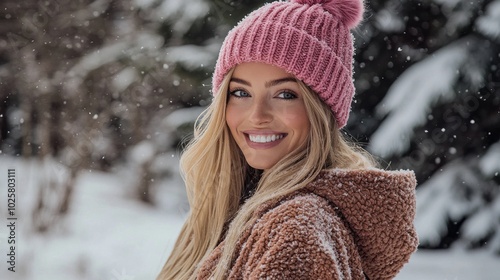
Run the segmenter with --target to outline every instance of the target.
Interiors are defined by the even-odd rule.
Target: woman
[[[413,224],[415,209],[414,189],[416,184],[413,172],[378,170],[370,155],[343,139],[340,129],[346,124],[354,91],[352,76],[353,45],[350,30],[360,22],[363,11],[363,2],[354,0],[297,0],[289,2],[274,2],[263,6],[246,17],[228,34],[221,49],[213,77],[214,101],[197,123],[194,138],[182,155],[181,163],[191,209],[173,250],[157,279],[392,279],[415,250],[418,242]]]

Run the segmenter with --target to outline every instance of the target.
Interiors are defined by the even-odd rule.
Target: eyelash
[[[297,98],[297,96],[294,92],[288,91],[283,91],[279,93],[278,96],[283,94],[287,94],[291,95],[291,98],[283,98],[281,99],[288,100],[292,100]]]
[[[279,99],[288,100],[292,100],[297,98],[297,96],[294,92],[286,90],[279,92],[277,96]],[[236,89],[229,92],[229,95],[234,97],[237,98],[242,98],[251,97],[251,95],[249,93],[242,89]],[[235,94],[237,92],[242,92],[246,94],[248,95],[246,96],[239,96]],[[292,96],[289,98],[283,98],[278,96],[283,95],[286,94],[288,94]]]
[[[250,96],[245,90],[241,89],[236,89],[234,90],[229,92],[229,95],[234,97],[237,98],[245,98]],[[235,94],[237,92],[242,92],[248,95],[249,96],[239,96]]]

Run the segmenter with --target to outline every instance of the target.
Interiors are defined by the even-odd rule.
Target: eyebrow
[[[265,83],[265,87],[267,88],[278,85],[283,83],[290,82],[297,82],[297,79],[293,77],[285,77],[278,79],[269,81]],[[238,78],[232,77],[230,81],[230,82],[234,82],[242,84],[247,86],[251,86],[251,83],[245,80]]]

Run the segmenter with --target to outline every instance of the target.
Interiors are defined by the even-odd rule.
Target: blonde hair
[[[253,215],[258,206],[267,201],[287,195],[302,188],[315,179],[322,170],[335,168],[354,169],[373,167],[377,164],[370,155],[362,149],[346,140],[338,128],[330,108],[323,103],[315,93],[302,82],[298,81],[304,96],[304,101],[311,128],[306,146],[295,150],[263,173],[254,195],[239,207],[245,178],[249,169],[225,122],[225,113],[229,81],[233,71],[226,75],[213,102],[200,118],[195,126],[194,138],[189,144],[181,158],[181,169],[185,182],[191,210],[176,242],[173,250],[157,279],[194,279],[198,267],[224,237],[224,245],[222,255],[212,275],[214,279],[224,279],[233,259],[236,244],[240,233],[255,222]]]

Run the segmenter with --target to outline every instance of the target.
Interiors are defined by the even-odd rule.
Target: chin
[[[271,163],[253,162],[246,162],[253,168],[259,170],[266,170],[272,168],[275,164],[276,163]]]

